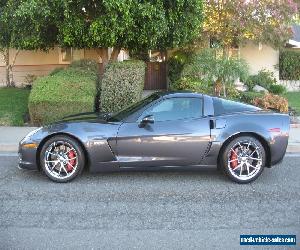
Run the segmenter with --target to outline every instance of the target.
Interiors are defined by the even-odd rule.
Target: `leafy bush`
[[[250,90],[251,92],[256,84],[256,81],[257,75],[250,75],[246,80],[242,81],[248,88],[249,92]]]
[[[286,91],[286,87],[282,85],[276,84],[272,84],[271,86],[270,84],[269,90],[271,93],[279,95],[284,94]]]
[[[130,61],[116,62],[108,64],[106,68],[102,79],[100,101],[101,111],[106,112],[115,112],[120,110],[141,99],[144,86],[145,68],[145,63],[142,61],[134,61]]]
[[[279,60],[279,73],[280,79],[285,80],[300,80],[300,52],[298,51],[293,51],[283,50],[285,51],[280,51]]]
[[[213,90],[213,86],[201,81],[202,80],[193,80],[189,78],[182,78],[176,82],[177,83],[173,85],[173,89],[171,90],[188,90],[201,93],[206,94],[212,95],[214,91]]]
[[[53,122],[66,116],[71,114],[90,111],[94,111],[94,105],[96,93],[96,83],[98,78],[97,63],[93,61],[89,61],[87,68],[85,65],[79,63],[81,67],[71,66],[64,70],[61,70],[55,74],[39,78],[34,83],[29,99],[29,110],[31,121],[34,125],[47,124]]]
[[[184,63],[179,60],[175,57],[173,57],[169,59],[168,64],[168,76],[170,83],[168,84],[172,87],[180,78],[180,76],[184,66]]]
[[[262,108],[267,109],[272,109],[277,110],[281,112],[288,112],[288,102],[286,98],[276,95],[271,94],[267,94],[262,97],[258,97],[253,100],[253,104]]]
[[[190,63],[186,64],[182,72],[182,77],[189,78],[193,80],[200,80],[201,82],[205,82],[209,85],[217,82],[224,86],[229,86],[233,84],[235,80],[241,77],[245,78],[248,74],[248,66],[245,61],[233,57],[227,58],[217,54],[214,49],[206,49],[197,54],[193,57]]]
[[[240,92],[236,89],[234,85],[230,85],[226,86],[226,91],[228,100],[229,99],[236,100],[236,101],[240,100],[241,92]]]
[[[241,92],[240,95],[240,101],[250,104],[253,104],[254,99],[262,97],[265,94],[258,92],[254,92],[248,91],[250,92]]]
[[[170,89],[174,89],[174,84],[175,86],[180,79],[181,75],[181,74],[185,65],[190,62],[192,57],[193,57],[193,52],[181,50],[180,50],[176,52],[168,59],[168,73],[169,87]]]
[[[253,90],[254,85],[258,85],[270,91],[270,86],[276,84],[277,82],[273,72],[265,70],[262,70],[257,73],[259,74],[249,76],[246,81],[245,83],[248,87],[250,91]]]

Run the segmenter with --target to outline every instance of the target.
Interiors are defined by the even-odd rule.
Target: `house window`
[[[60,51],[60,59],[61,63],[70,63],[72,59],[72,48],[61,48]]]

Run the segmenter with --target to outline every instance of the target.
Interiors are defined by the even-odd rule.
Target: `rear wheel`
[[[78,175],[82,172],[85,162],[84,152],[78,142],[72,138],[67,136],[55,136],[51,138],[44,144],[40,153],[40,160],[41,166],[45,174],[52,180],[56,182],[67,182],[74,179]]]
[[[258,178],[261,174],[264,168],[266,160],[266,156],[264,148],[260,142],[257,139],[250,136],[242,136],[234,139],[228,144],[223,152],[221,160],[221,167],[226,175],[235,182],[240,183],[249,183],[253,181]]]

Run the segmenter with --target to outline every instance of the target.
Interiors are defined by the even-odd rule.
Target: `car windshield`
[[[160,98],[160,95],[156,93],[153,94],[145,98],[138,102],[131,105],[120,111],[116,113],[113,113],[108,119],[108,121],[116,122],[121,121],[125,118],[133,114],[142,108],[146,106],[152,102]]]

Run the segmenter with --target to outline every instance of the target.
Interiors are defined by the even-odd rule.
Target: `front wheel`
[[[252,182],[260,176],[264,168],[266,160],[266,154],[263,146],[257,139],[250,136],[242,136],[236,138],[229,143],[224,150],[222,154],[221,163],[221,167],[226,175],[235,182],[243,184]]]
[[[54,136],[47,141],[43,146],[40,153],[40,163],[42,168],[44,172],[52,181],[59,182],[67,182],[73,179],[81,173],[84,167],[85,161],[84,153],[81,147],[77,141],[70,137],[66,136]]]

